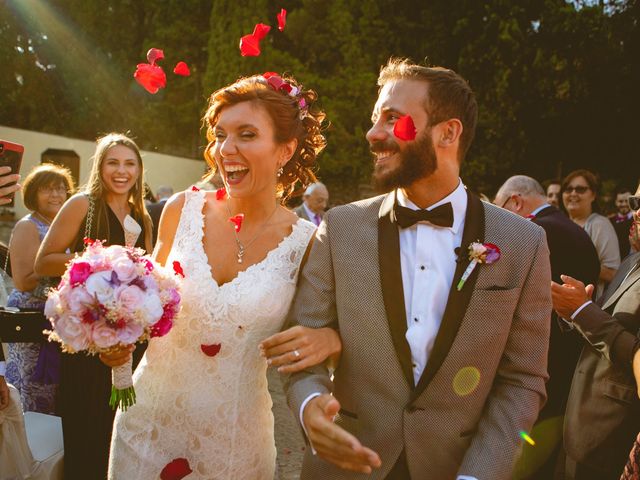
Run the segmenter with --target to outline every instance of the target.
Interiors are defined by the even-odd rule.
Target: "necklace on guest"
[[[46,225],[48,226],[51,225],[52,220],[48,219],[43,215],[36,211],[33,211],[32,215],[39,219],[40,220]]]
[[[237,257],[237,262],[242,265],[243,261],[243,257],[246,251],[253,242],[263,233],[265,228],[278,209],[278,204],[276,204],[275,208],[263,223],[260,227],[255,235],[247,242],[243,244],[239,238],[238,233],[236,230],[235,225],[233,231],[238,250]],[[229,217],[231,217],[228,198],[226,203],[225,203]]]

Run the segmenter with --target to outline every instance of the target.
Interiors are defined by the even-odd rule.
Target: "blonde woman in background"
[[[87,185],[65,203],[52,225],[40,248],[36,260],[36,271],[39,275],[60,276],[64,273],[66,264],[75,254],[83,250],[85,233],[91,238],[105,240],[107,245],[130,243],[150,252],[152,231],[151,222],[144,203],[143,164],[139,149],[133,140],[122,134],[113,133],[98,139],[92,167]],[[59,405],[63,424],[65,459],[65,480],[88,479],[102,479],[106,478],[110,439],[114,413],[108,405],[111,385],[111,369],[97,358],[79,354],[62,354]],[[135,241],[125,242],[127,237],[135,236],[134,230],[124,226],[138,224],[139,233]],[[139,347],[134,354],[134,363],[141,357],[143,348]],[[117,363],[117,359],[101,357],[104,361]],[[93,215],[89,214],[93,205]]]

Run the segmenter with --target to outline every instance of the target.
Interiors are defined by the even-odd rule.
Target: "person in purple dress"
[[[15,287],[9,294],[7,306],[40,310],[44,308],[47,288],[57,283],[57,278],[39,276],[34,271],[34,261],[41,242],[47,232],[52,221],[74,188],[74,182],[68,169],[50,164],[43,164],[33,168],[24,180],[22,193],[24,204],[31,212],[17,222],[13,230],[9,247],[12,276]],[[6,380],[18,389],[24,411],[33,411],[49,414],[56,413],[55,401],[59,378],[59,353],[56,345],[45,343],[10,343],[8,347],[8,355],[6,367]]]

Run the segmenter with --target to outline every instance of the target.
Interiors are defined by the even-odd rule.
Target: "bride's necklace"
[[[246,251],[253,242],[263,233],[264,229],[275,213],[279,209],[277,204],[272,212],[263,223],[260,227],[255,235],[246,243],[242,243],[239,237],[235,227],[233,229],[234,235],[238,250],[237,257],[237,262],[242,265],[243,261],[243,257]],[[229,217],[231,216],[228,200],[227,199],[226,206]]]

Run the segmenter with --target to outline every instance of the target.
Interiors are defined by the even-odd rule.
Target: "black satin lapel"
[[[379,266],[382,292],[388,323],[397,356],[409,385],[413,388],[414,382],[411,364],[411,353],[406,338],[407,325],[403,290],[400,257],[399,234],[397,226],[391,222],[390,214],[379,217],[378,232]]]
[[[473,242],[484,242],[485,221],[484,208],[478,197],[468,192],[468,203],[459,258],[463,259],[457,264],[444,315],[430,355],[426,366],[416,388],[413,393],[411,401],[419,397],[441,366],[455,338],[469,303],[480,268],[476,268],[469,277],[460,291],[456,290],[456,285],[469,264],[468,253],[468,245]]]

